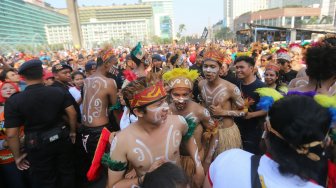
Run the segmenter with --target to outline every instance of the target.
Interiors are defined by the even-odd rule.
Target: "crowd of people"
[[[321,187],[336,188],[336,69],[336,35],[327,35],[315,42],[298,44],[273,44],[255,43],[243,48],[231,42],[179,45],[143,46],[140,41],[135,47],[113,47],[108,45],[96,50],[85,50],[42,52],[37,56],[21,53],[0,56],[0,115],[1,121],[0,144],[0,187],[12,188],[31,188],[141,187],[148,188],[165,187],[169,188],[178,187],[254,187],[299,187],[306,188]]]

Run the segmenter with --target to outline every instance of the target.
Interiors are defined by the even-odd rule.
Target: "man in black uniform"
[[[77,187],[83,187],[82,184],[85,181],[86,177],[85,172],[83,172],[82,168],[82,160],[81,155],[82,151],[81,142],[81,134],[80,130],[81,122],[81,112],[78,104],[69,91],[69,84],[71,81],[71,73],[73,69],[68,64],[64,63],[58,63],[60,64],[55,64],[52,68],[52,72],[54,76],[55,80],[53,84],[50,86],[60,88],[71,100],[74,107],[77,113],[77,133],[76,142],[74,150],[76,160],[75,162],[76,176],[76,183]],[[83,97],[83,92],[82,95]]]
[[[54,76],[55,80],[53,84],[51,86],[60,88],[71,98],[72,102],[73,105],[77,113],[77,122],[80,123],[81,121],[81,112],[78,104],[74,98],[72,96],[69,91],[69,84],[71,81],[71,76],[72,68],[68,65],[64,63],[59,63],[61,64],[57,64],[52,67],[52,72]]]
[[[5,125],[8,138],[8,144],[14,156],[18,169],[23,170],[30,168],[31,172],[31,179],[35,188],[60,188],[70,188],[74,187],[75,176],[74,171],[72,150],[76,135],[76,113],[71,100],[61,89],[53,87],[48,87],[43,85],[43,73],[42,62],[39,60],[30,60],[23,64],[19,70],[19,74],[23,76],[28,86],[23,92],[14,95],[7,100],[5,108]],[[25,154],[20,151],[19,127],[24,124],[25,138]],[[66,113],[70,130],[65,125],[63,117]]]

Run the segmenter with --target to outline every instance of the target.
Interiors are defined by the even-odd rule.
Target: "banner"
[[[205,27],[202,34],[201,39],[206,39],[208,34],[208,29]]]

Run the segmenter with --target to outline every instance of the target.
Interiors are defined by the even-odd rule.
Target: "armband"
[[[109,109],[110,111],[117,110],[121,108],[121,104],[119,100],[118,100],[115,105],[112,105]]]
[[[127,167],[127,162],[116,161],[111,159],[109,154],[107,153],[105,153],[102,158],[101,163],[105,166],[109,168],[110,170],[115,171],[124,171]]]
[[[186,134],[182,137],[183,141],[185,141],[189,140],[192,136],[194,132],[197,125],[192,119],[187,118],[186,121],[188,125],[188,130]]]

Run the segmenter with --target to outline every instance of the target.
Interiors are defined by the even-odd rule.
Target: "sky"
[[[204,27],[215,24],[216,23],[223,18],[223,0],[173,0],[174,5],[175,27],[176,32],[180,24],[185,24],[186,28],[185,34],[189,35],[196,34],[201,35],[203,31]],[[138,0],[78,0],[78,5],[81,6],[83,5],[88,6],[103,6],[110,5],[114,4],[119,5],[126,3],[127,4],[133,4],[138,3]],[[66,8],[66,0],[45,0],[45,2],[50,3],[53,7],[58,8]]]

